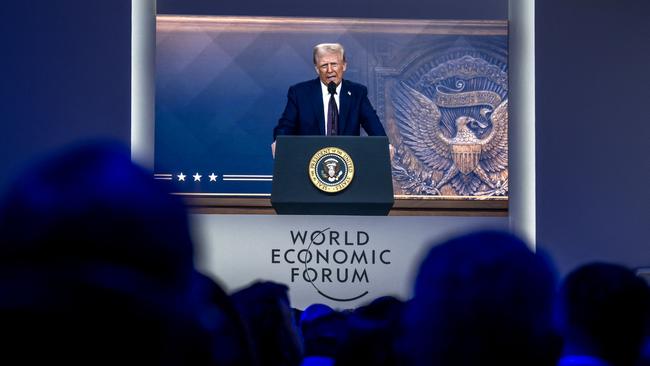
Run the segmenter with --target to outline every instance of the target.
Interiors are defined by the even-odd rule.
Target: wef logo
[[[326,228],[322,230],[309,231],[305,230],[290,230],[290,241],[287,248],[272,248],[271,253],[271,264],[276,265],[286,265],[288,270],[288,278],[291,283],[302,281],[311,285],[318,294],[330,300],[344,302],[357,300],[365,296],[369,293],[367,289],[372,280],[372,272],[378,270],[385,270],[391,263],[391,250],[374,248],[369,234],[364,231],[339,231]]]

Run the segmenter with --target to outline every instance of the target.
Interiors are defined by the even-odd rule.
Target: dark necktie
[[[328,88],[330,92],[330,97],[328,107],[327,130],[328,128],[329,135],[333,136],[338,134],[338,118],[339,116],[336,101],[334,96],[336,93],[335,87],[334,90]]]

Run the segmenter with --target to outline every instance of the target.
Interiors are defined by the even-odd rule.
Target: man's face
[[[337,86],[340,84],[346,69],[346,64],[339,53],[323,53],[317,57],[316,70],[322,83],[326,85],[333,80]]]

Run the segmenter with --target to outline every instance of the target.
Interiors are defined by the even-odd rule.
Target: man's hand
[[[275,150],[276,142],[275,141],[271,144],[272,156],[274,160],[275,157]]]
[[[389,148],[390,160],[392,161],[394,157],[395,153],[395,149],[392,144],[389,143]]]

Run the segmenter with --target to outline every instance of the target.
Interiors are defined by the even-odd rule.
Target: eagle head
[[[481,128],[486,128],[487,125],[470,116],[460,116],[455,120],[457,132],[453,140],[456,143],[476,143],[478,140],[477,136],[474,130]]]
[[[464,129],[470,127],[475,129],[478,128],[485,129],[483,128],[489,127],[484,123],[472,117],[468,116],[460,116],[455,121],[457,129]]]

